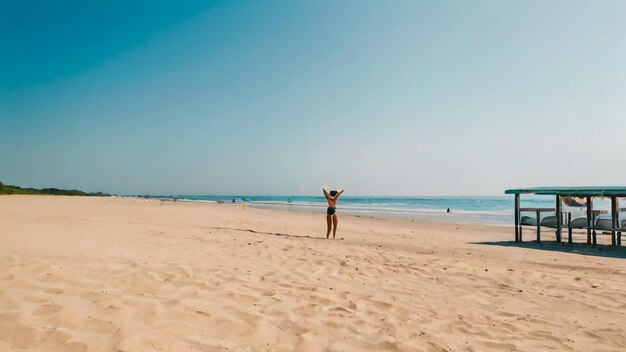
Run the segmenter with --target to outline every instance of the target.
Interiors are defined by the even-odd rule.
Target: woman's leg
[[[326,237],[328,240],[331,229],[332,221],[332,217],[331,215],[327,215],[327,233]]]
[[[338,220],[338,216],[335,212],[332,217],[333,223],[333,238],[335,238],[337,228]]]

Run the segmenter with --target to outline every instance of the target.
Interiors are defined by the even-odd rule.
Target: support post
[[[558,195],[556,195],[556,208],[555,206],[556,214],[557,225],[556,234],[556,241],[560,243],[562,239],[561,233],[562,234],[561,228],[562,230],[562,223],[561,202],[561,197]]]
[[[612,244],[614,247],[617,243],[616,242],[616,233],[615,229],[618,227],[617,220],[617,200],[615,196],[611,196],[611,219],[612,229],[611,234],[612,239]]]
[[[616,222],[616,227],[620,228],[623,226],[620,226],[619,209],[619,198],[616,197],[616,219],[615,224]],[[619,231],[616,233],[617,239],[616,239],[618,247],[619,246],[621,246],[621,231]]]
[[[592,203],[592,198],[588,196],[587,198],[586,196],[587,214],[587,245],[591,244],[591,234],[592,214],[591,209],[592,206],[591,201]]]
[[[571,216],[572,218],[571,212],[568,212],[568,216],[567,220],[568,226],[568,243],[573,243],[573,237],[571,223]]]
[[[520,196],[519,194],[515,194],[515,211],[514,215],[515,227],[515,242],[521,242],[521,231],[519,223],[520,223]]]
[[[541,241],[540,237],[541,229],[541,221],[540,216],[541,214],[539,210],[537,210],[536,213],[537,224],[536,228],[537,234],[537,242],[539,242]]]
[[[595,227],[595,218],[593,218],[592,221],[592,245],[595,246],[597,245],[597,233]],[[595,212],[592,209],[592,217],[593,217]],[[593,197],[591,203],[593,209]]]

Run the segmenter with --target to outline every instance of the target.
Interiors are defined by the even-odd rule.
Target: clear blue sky
[[[345,187],[351,195],[499,195],[507,187],[546,185],[598,185],[626,183],[626,1],[493,1],[174,1],[170,2],[0,1],[0,182],[25,186],[73,188],[124,194],[317,194],[322,186]]]

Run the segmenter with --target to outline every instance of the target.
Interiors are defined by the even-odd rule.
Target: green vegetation
[[[94,193],[87,193],[82,191],[76,190],[64,190],[53,188],[36,189],[32,188],[24,188],[17,186],[5,185],[0,181],[0,195],[23,194],[51,195],[57,195],[80,196],[111,196],[108,194],[100,192]]]

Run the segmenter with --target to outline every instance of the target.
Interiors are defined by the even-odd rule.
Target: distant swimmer
[[[324,188],[323,191],[324,195],[328,203],[327,214],[327,233],[326,237],[329,238],[330,232],[332,227],[333,233],[333,240],[336,235],[337,226],[338,222],[338,216],[336,213],[336,206],[339,196],[345,191],[343,190],[340,191],[332,190],[329,192]]]
[[[447,213],[450,213],[450,208],[447,208]]]

